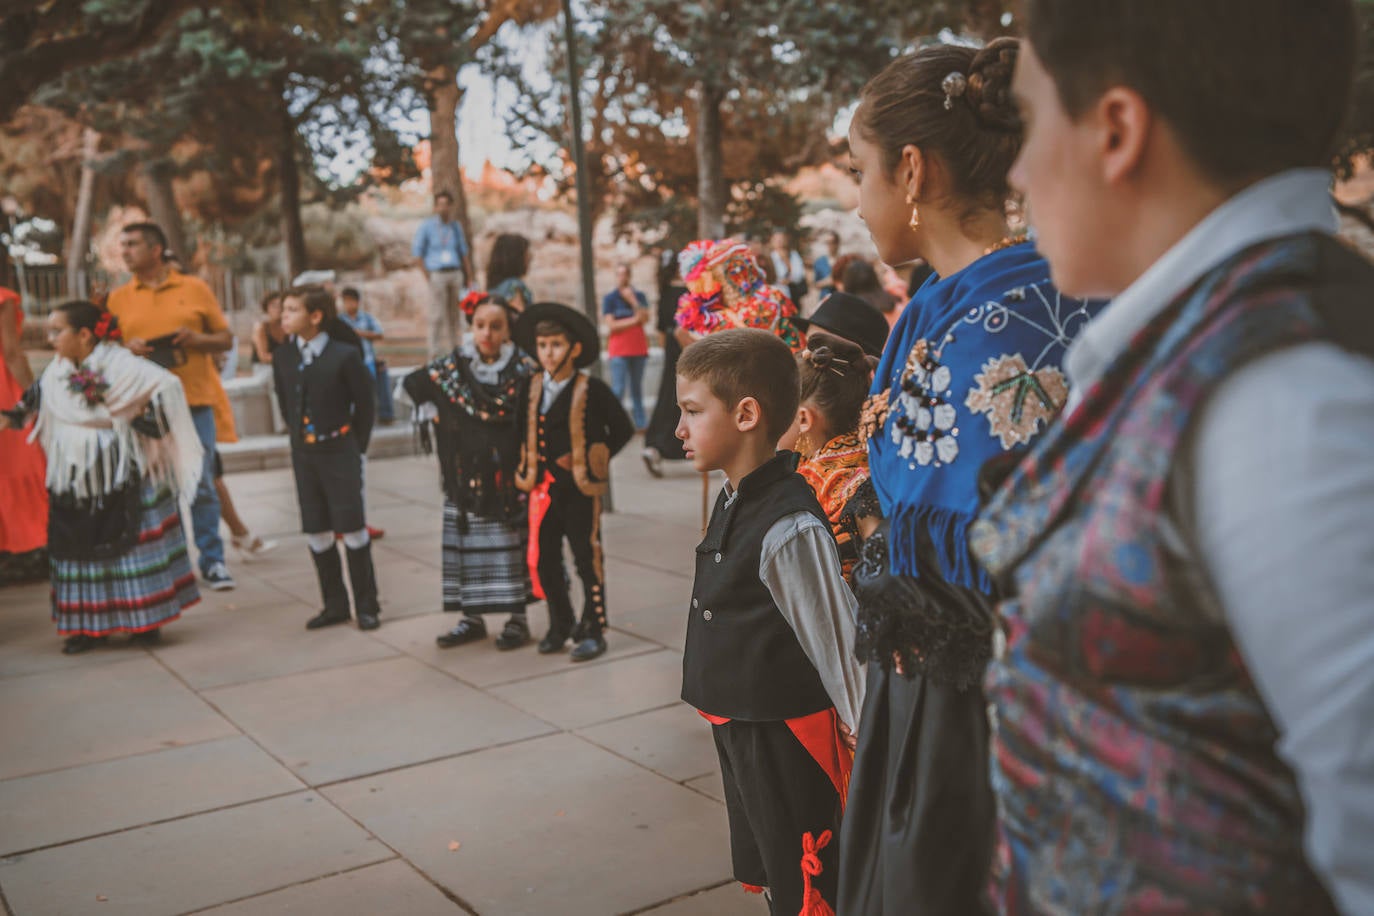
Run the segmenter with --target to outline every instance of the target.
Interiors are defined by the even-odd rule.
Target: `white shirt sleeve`
[[[809,512],[802,511],[785,516],[771,527],[763,539],[759,575],[782,613],[796,633],[801,646],[817,670],[841,720],[852,730],[857,730],[865,686],[864,672],[854,653],[857,601],[841,574],[840,560],[832,533],[825,524]]]
[[[1246,664],[1280,731],[1279,753],[1294,770],[1308,811],[1304,840],[1309,860],[1345,914],[1374,914],[1374,363],[1329,344],[1313,342],[1265,356],[1238,371],[1217,390],[1199,417],[1175,482],[1175,496],[1192,507],[1179,515],[1184,529],[1190,528]]]

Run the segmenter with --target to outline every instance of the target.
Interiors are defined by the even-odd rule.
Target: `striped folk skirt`
[[[451,502],[445,501],[443,518],[442,563],[443,606],[445,611],[479,615],[489,613],[518,613],[524,611],[529,582],[526,554],[527,529],[504,521],[485,519],[468,514],[465,532],[459,526],[460,510]]]
[[[128,550],[117,556],[99,559],[50,559],[53,617],[60,635],[102,636],[118,632],[137,633],[155,629],[180,616],[182,611],[200,600],[176,501],[170,492],[144,486],[137,542]]]

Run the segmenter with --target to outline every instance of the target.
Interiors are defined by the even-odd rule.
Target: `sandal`
[[[245,561],[259,557],[278,548],[278,542],[271,540],[266,540],[250,532],[242,536],[231,536],[231,543],[234,548],[239,551]]]

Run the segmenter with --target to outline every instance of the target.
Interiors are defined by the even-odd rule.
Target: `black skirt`
[[[993,848],[995,806],[988,775],[989,728],[982,689],[938,684],[922,676],[909,679],[872,662],[868,667],[867,689],[840,843],[840,883],[838,913],[852,916],[968,916],[993,912],[985,899]]]
[[[645,446],[657,449],[663,460],[685,460],[685,453],[682,442],[674,435],[681,415],[676,398],[676,365],[683,348],[672,333],[665,333],[664,352],[664,362],[656,404],[645,432]]]

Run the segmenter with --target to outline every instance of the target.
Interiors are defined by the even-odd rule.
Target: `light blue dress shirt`
[[[461,224],[457,220],[447,223],[441,222],[437,216],[431,216],[422,223],[413,240],[412,255],[422,259],[426,270],[432,272],[462,268],[469,249]]]

